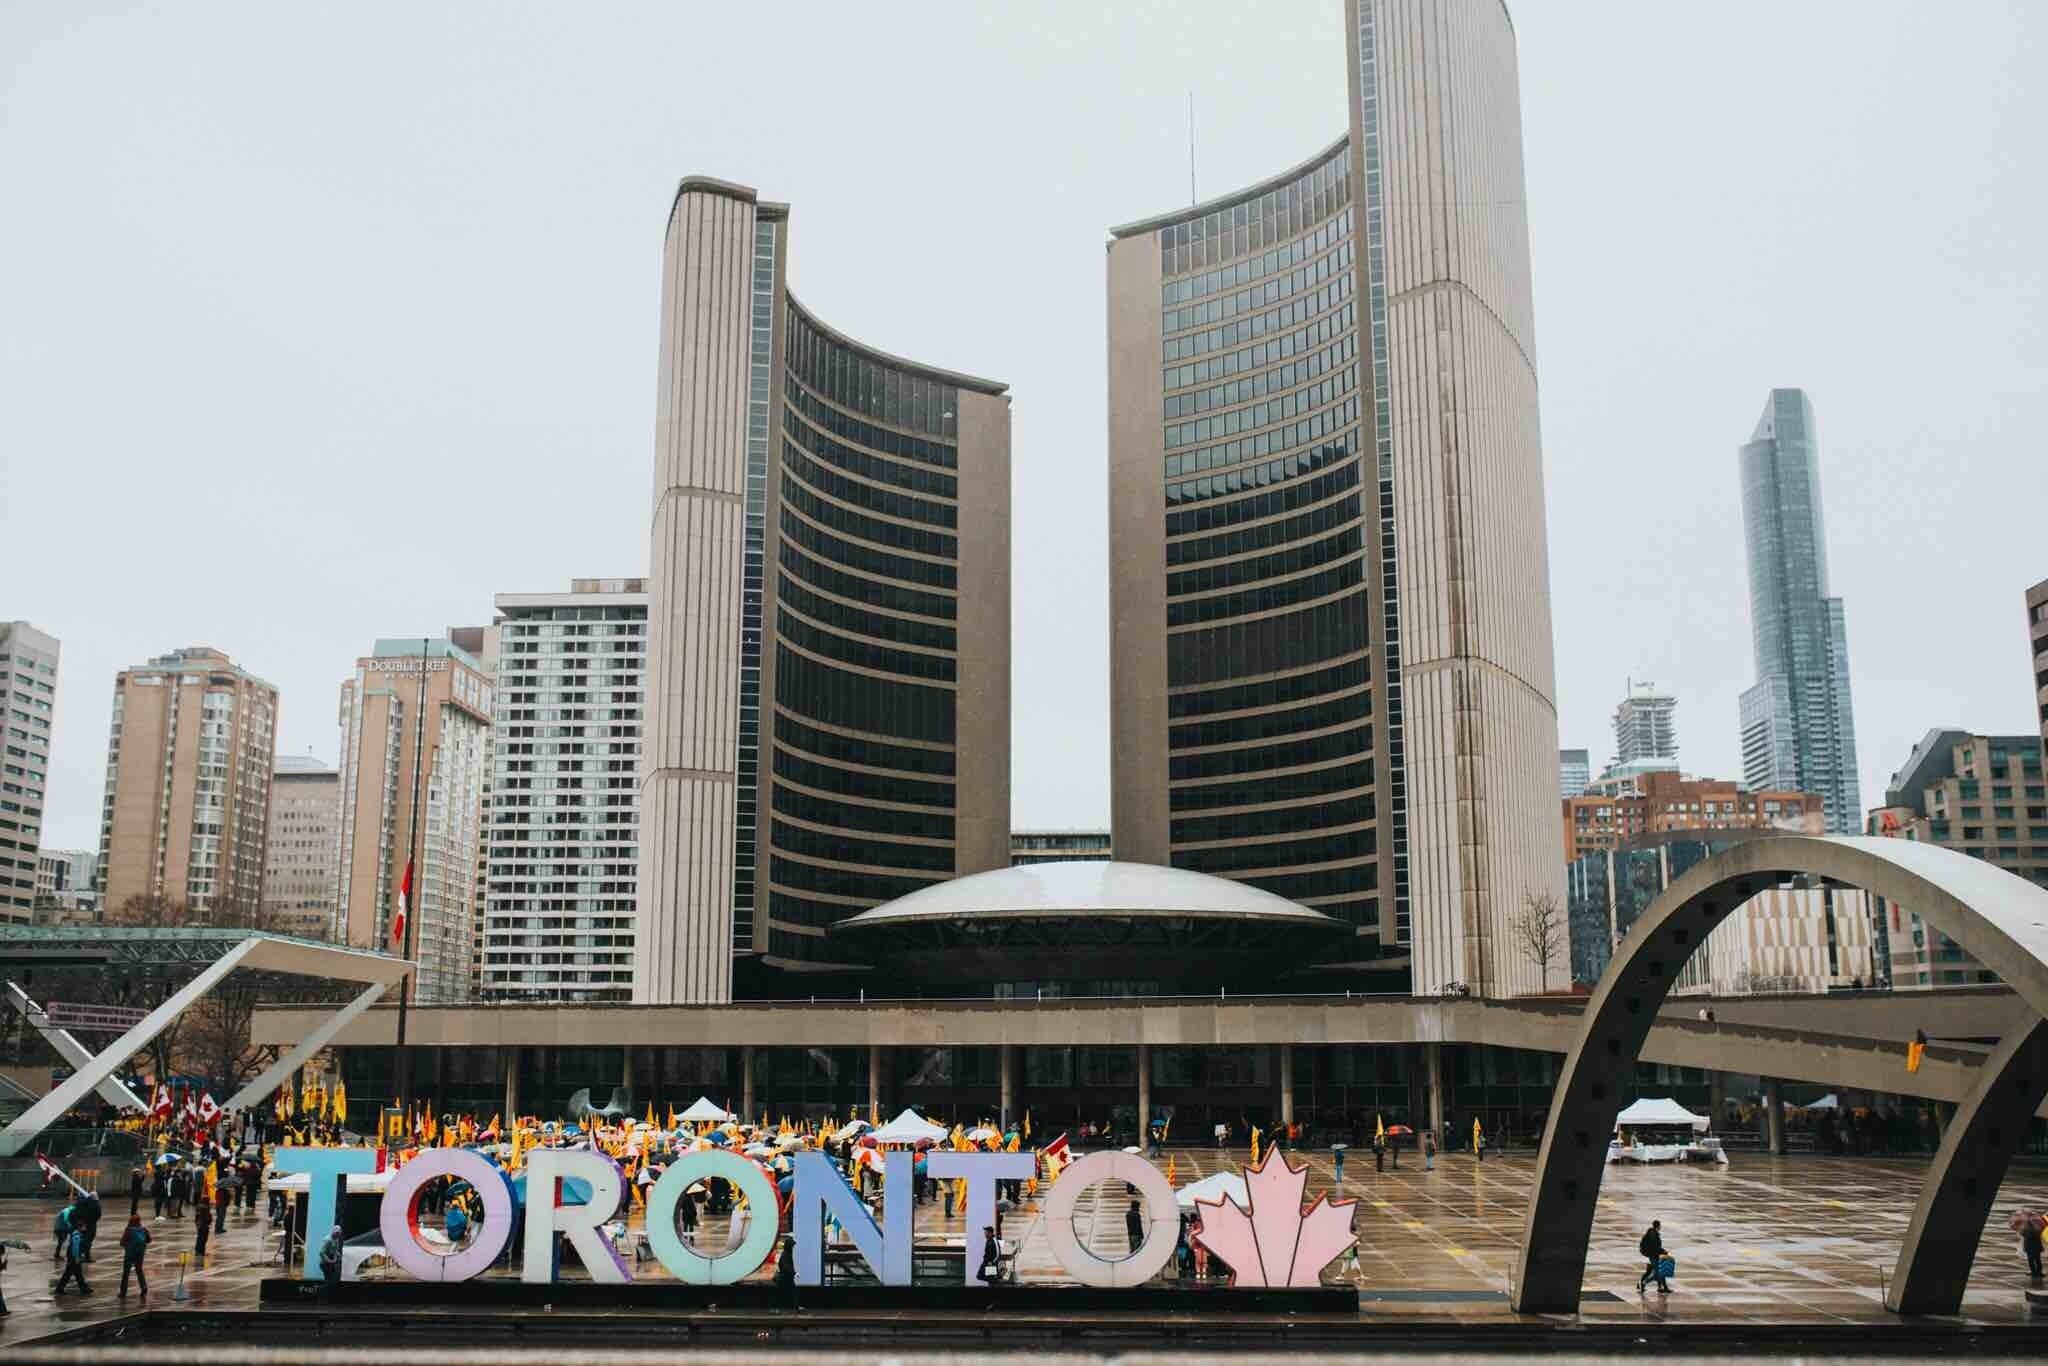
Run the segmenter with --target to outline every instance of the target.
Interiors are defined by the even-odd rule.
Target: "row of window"
[[[1161,288],[1161,308],[1168,308],[1247,283],[1311,259],[1336,244],[1349,244],[1351,216],[1347,209],[1314,230],[1279,246],[1257,258],[1242,260],[1231,266],[1168,281]]]
[[[806,555],[788,540],[778,541],[778,560],[783,569],[825,592],[889,610],[948,620],[957,618],[957,600],[953,597],[906,587],[888,579],[877,579],[851,573]]]
[[[1369,756],[1361,760],[1254,779],[1194,786],[1174,786],[1170,793],[1170,809],[1175,812],[1213,809],[1295,801],[1373,786],[1373,759]]]
[[[1255,839],[1259,837],[1329,829],[1374,820],[1374,796],[1368,791],[1306,806],[1277,807],[1262,810],[1172,820],[1169,838],[1177,845],[1236,839]]]
[[[1173,600],[1168,603],[1168,627],[1172,628],[1265,612],[1313,601],[1359,586],[1363,581],[1363,561],[1359,557],[1320,572],[1213,597]],[[1305,552],[1287,551],[1278,558],[1300,555]]]
[[[791,377],[785,384],[785,402],[801,413],[810,426],[843,441],[854,443],[879,453],[914,460],[938,469],[953,470],[957,468],[957,449],[952,445],[911,435],[864,421],[829,405]]]
[[[1321,288],[1270,309],[1200,331],[1186,333],[1163,342],[1163,363],[1172,365],[1239,346],[1298,327],[1326,313],[1334,314],[1332,336],[1351,327],[1355,314],[1351,301],[1352,277],[1347,273],[1335,278]]]
[[[1371,748],[1372,731],[1369,722],[1347,731],[1249,748],[1174,755],[1169,757],[1169,777],[1172,782],[1195,781],[1315,765],[1366,752]]]
[[[1292,331],[1228,351],[1210,354],[1198,360],[1162,368],[1162,388],[1170,391],[1259,370],[1314,351],[1340,337],[1356,339],[1356,332],[1343,323],[1344,312],[1340,310]]]
[[[1173,866],[1214,874],[1334,862],[1369,857],[1376,853],[1376,831],[1370,828],[1341,833],[1265,843],[1239,844],[1173,851]]]
[[[1166,535],[1174,537],[1238,526],[1309,507],[1360,484],[1360,466],[1352,461],[1305,482],[1286,482],[1268,492],[1230,502],[1207,504],[1167,514]],[[1284,473],[1258,481],[1260,486],[1328,466],[1351,455],[1349,434],[1341,441],[1290,457],[1299,467],[1293,476]],[[1168,542],[1168,564],[1172,565],[1229,554],[1228,543],[1209,539],[1192,542]],[[1275,534],[1280,542],[1296,538],[1284,532]],[[1274,462],[1284,470],[1289,462]]]
[[[1224,719],[1177,725],[1170,729],[1169,744],[1174,751],[1282,737],[1370,718],[1371,698],[1369,690],[1361,686],[1353,691],[1303,706]]]
[[[1296,180],[1199,217],[1165,226],[1159,232],[1162,270],[1168,277],[1203,268],[1262,247],[1268,242],[1284,240],[1342,210],[1350,201],[1348,147],[1342,147],[1328,160],[1302,174]]]
[[[770,858],[770,881],[781,887],[795,891],[854,898],[871,905],[894,899],[929,886],[938,879],[861,873],[833,867],[817,865],[786,857],[779,850]],[[844,907],[843,914],[854,914],[858,908]]]
[[[1177,719],[1293,703],[1356,687],[1370,680],[1370,660],[1363,655],[1339,664],[1283,677],[1207,691],[1173,694],[1169,699],[1169,716]]]
[[[1204,388],[1166,397],[1163,401],[1163,416],[1167,419],[1213,411],[1285,391],[1319,377],[1355,359],[1357,341],[1355,333],[1348,333],[1297,361],[1287,362]]]
[[[776,776],[807,787],[850,797],[901,803],[915,803],[951,810],[956,792],[952,783],[910,779],[840,768],[810,760],[795,752],[777,748],[772,762]]]
[[[1197,686],[1266,674],[1355,654],[1368,645],[1366,607],[1361,595],[1351,594],[1297,612],[1173,633],[1167,639],[1169,688]]]
[[[957,536],[873,518],[823,498],[785,470],[781,483],[782,499],[799,510],[812,521],[827,528],[873,543],[919,554],[956,559],[958,553]]]
[[[844,406],[904,428],[944,438],[953,438],[957,431],[957,390],[953,385],[919,372],[899,367],[855,349],[825,333],[800,307],[791,306],[787,313],[785,360],[791,372],[804,378],[813,389]]]
[[[866,766],[951,778],[955,772],[955,755],[953,751],[892,745],[873,740],[843,736],[807,725],[789,716],[777,715],[774,722],[774,737],[777,742],[825,758]],[[951,805],[949,788],[948,795],[941,804]]]
[[[1333,401],[1338,395],[1355,390],[1357,382],[1357,366],[1340,367],[1317,383],[1293,393],[1186,422],[1166,424],[1163,443],[1170,450],[1260,429],[1307,413]],[[1192,465],[1184,463],[1178,470],[1168,467],[1168,474],[1191,472],[1229,463],[1223,452],[1213,449],[1199,454]],[[1260,455],[1255,442],[1246,456]]]
[[[832,535],[800,519],[791,508],[784,507],[780,521],[782,534],[806,549],[848,568],[909,583],[952,590],[957,588],[957,569],[953,564],[898,556]]]
[[[811,457],[795,439],[784,442],[784,467],[813,487],[833,497],[880,514],[952,529],[957,526],[957,505],[949,501],[935,501],[898,492],[838,472],[829,465]],[[906,473],[924,474],[915,467],[895,466]],[[817,438],[820,444],[847,450],[823,438]],[[792,438],[796,421],[792,415]],[[952,479],[945,477],[950,490]]]
[[[868,733],[933,743],[953,744],[956,739],[955,695],[952,690],[846,672],[796,652],[778,642],[775,674],[776,702],[796,714],[825,724]]]
[[[1356,419],[1358,400],[1354,397],[1304,422],[1229,445],[1248,448],[1234,458],[1254,458],[1268,448],[1291,452],[1279,459],[1165,485],[1168,508],[1212,498],[1221,498],[1277,484],[1356,452],[1358,431],[1344,429]],[[1174,524],[1169,512],[1169,529]]]
[[[954,650],[958,642],[954,627],[915,618],[909,618],[870,612],[821,596],[785,574],[778,577],[778,597],[782,603],[824,624],[889,641],[924,649]]]
[[[1230,560],[1169,574],[1167,590],[1170,596],[1200,594],[1276,578],[1308,569],[1363,550],[1363,526],[1354,521],[1353,525],[1323,539],[1292,544],[1283,549],[1243,559]],[[1318,512],[1331,514],[1330,521],[1343,509],[1337,504]]]
[[[777,813],[816,824],[851,830],[905,837],[952,840],[956,834],[951,812],[904,811],[857,803],[843,803],[798,790],[785,784],[777,784],[774,789],[773,808]]]
[[[775,849],[795,855],[840,863],[947,873],[954,869],[955,853],[950,845],[907,844],[814,830],[777,820],[770,824]]]
[[[957,660],[953,656],[922,653],[896,649],[826,631],[784,608],[777,613],[776,630],[782,639],[808,652],[861,668],[950,683],[957,679]]]
[[[1299,873],[1256,875],[1243,878],[1246,883],[1290,900],[1306,901],[1312,898],[1370,893],[1376,890],[1376,870],[1374,860],[1369,858],[1340,867]],[[1175,854],[1175,866],[1194,866],[1182,863],[1182,855]],[[1371,846],[1370,832],[1364,832],[1368,837],[1364,842]]]
[[[1169,334],[1229,320],[1316,287],[1352,265],[1351,247],[1347,241],[1333,251],[1327,251],[1281,274],[1263,275],[1249,279],[1248,286],[1178,308],[1167,308],[1162,315],[1162,331]]]

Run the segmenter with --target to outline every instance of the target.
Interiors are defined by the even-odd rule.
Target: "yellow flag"
[[[647,1106],[646,1115],[646,1123],[651,1128],[655,1126],[656,1120],[655,1111],[651,1099],[650,1099]]]
[[[1250,1165],[1256,1168],[1259,1164],[1260,1141],[1261,1131],[1257,1126],[1252,1126],[1250,1133]]]
[[[1032,1133],[1032,1127],[1030,1113],[1028,1108],[1023,1120],[1022,1134],[1024,1138],[1029,1139]]]
[[[338,1078],[332,1093],[332,1103],[331,1114],[333,1122],[338,1124],[346,1121],[346,1099],[345,1084]]]
[[[1376,1138],[1384,1140],[1386,1133],[1383,1116],[1376,1115]]]
[[[1166,1173],[1167,1184],[1171,1187],[1175,1186],[1177,1168],[1176,1159],[1173,1155],[1169,1155],[1169,1163]]]

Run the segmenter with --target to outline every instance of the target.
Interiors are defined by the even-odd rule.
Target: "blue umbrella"
[[[723,1146],[727,1145],[730,1140],[729,1136],[722,1132],[714,1132],[705,1136],[708,1141],[716,1145]]]
[[[782,1195],[787,1195],[792,1192],[794,1185],[794,1176],[784,1176],[777,1183],[777,1189]]]
[[[587,1203],[592,1197],[592,1189],[589,1181],[574,1177],[566,1177],[561,1180],[561,1198],[564,1204]],[[512,1180],[513,1191],[518,1202],[523,1205],[525,1201],[527,1177],[523,1173]]]

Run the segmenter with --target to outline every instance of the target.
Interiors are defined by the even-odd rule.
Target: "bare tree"
[[[230,976],[152,1041],[148,1051],[149,1064],[159,1079],[178,1073],[199,1075],[233,1090],[255,1076],[265,1061],[268,1050],[250,1044],[250,1027],[259,989],[245,979]],[[177,929],[244,928],[257,930],[268,929],[270,919],[260,901],[251,906],[238,899],[224,899],[196,908],[186,901],[154,895],[127,897],[109,916],[110,923],[130,928]],[[155,1006],[182,984],[166,977],[149,985],[148,998],[133,1004]]]
[[[1547,989],[1551,964],[1564,952],[1566,917],[1557,897],[1549,891],[1525,892],[1521,908],[1512,917],[1510,925],[1513,941],[1524,959],[1536,968],[1543,989]]]

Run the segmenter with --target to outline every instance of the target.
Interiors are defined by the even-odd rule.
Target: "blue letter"
[[[799,1151],[793,1155],[794,1186],[791,1216],[796,1242],[796,1272],[799,1285],[816,1286],[822,1282],[822,1222],[828,1211],[849,1235],[883,1285],[911,1285],[912,1205],[913,1156],[909,1151],[894,1148],[884,1157],[884,1231],[878,1230],[866,1208],[846,1184],[830,1158],[821,1152]]]

